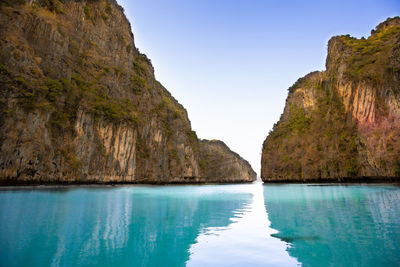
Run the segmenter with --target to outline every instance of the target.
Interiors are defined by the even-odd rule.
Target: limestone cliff
[[[256,174],[251,167],[251,165],[237,154],[230,150],[228,146],[221,141],[215,140],[200,140],[200,166],[205,176],[211,179],[214,177],[220,177],[227,181],[233,182],[237,181],[248,182],[256,180]]]
[[[268,136],[263,145],[261,177],[266,181],[342,181],[397,180],[400,174],[400,17],[387,20],[376,27],[368,38],[356,39],[348,35],[333,37],[328,44],[328,54],[326,64],[326,71],[312,73],[300,79],[290,88],[284,111],[280,119]]]
[[[135,47],[130,25],[121,8],[114,0],[79,1],[75,0],[25,0],[11,1],[6,0],[0,2],[0,113],[0,183],[70,183],[104,183],[108,182],[139,183],[166,183],[207,182],[209,177],[200,168],[200,146],[196,134],[192,129],[186,111],[155,78],[150,60]],[[212,181],[225,182],[224,177],[212,177]],[[236,177],[239,182],[244,177]]]

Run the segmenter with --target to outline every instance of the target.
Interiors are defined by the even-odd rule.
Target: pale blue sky
[[[287,95],[287,88],[299,78],[312,71],[324,69],[328,38],[334,35],[349,34],[357,37],[368,36],[371,29],[388,17],[392,17],[400,14],[400,0],[337,0],[333,1],[313,0],[295,1],[291,0],[119,0],[132,25],[136,46],[152,60],[157,78],[187,110],[194,130],[200,138],[222,140],[233,150],[249,161],[259,175],[262,144],[269,131],[282,113]]]

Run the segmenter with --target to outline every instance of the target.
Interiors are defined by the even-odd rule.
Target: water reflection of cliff
[[[287,245],[277,238],[270,236],[278,231],[269,227],[270,223],[265,209],[262,183],[257,183],[249,185],[237,185],[237,187],[252,194],[252,201],[241,210],[236,210],[237,217],[232,219],[230,224],[226,227],[212,227],[204,228],[196,240],[197,242],[191,246],[190,250],[191,254],[190,259],[187,263],[187,267],[219,266],[217,267],[230,266],[272,266],[277,267],[282,266],[286,267],[293,266],[298,266],[297,260],[289,255],[286,250]]]
[[[269,185],[264,187],[264,194],[266,207],[272,227],[280,231],[275,236],[291,244],[288,250],[291,256],[296,257],[305,266],[366,266],[397,266],[400,262],[400,188],[390,186],[317,186],[295,185]]]
[[[251,200],[251,194],[238,192],[227,187],[214,187],[210,186],[198,187],[144,187],[105,189],[77,189],[63,192],[41,191],[1,192],[0,197],[0,266],[47,266],[51,265],[64,266],[86,265],[121,266],[183,266],[189,258],[189,248],[203,228],[227,226],[235,216],[234,212],[248,205]]]

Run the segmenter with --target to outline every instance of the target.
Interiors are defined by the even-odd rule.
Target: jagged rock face
[[[125,16],[121,7],[111,0],[85,1],[52,1],[40,0],[22,1],[1,1],[0,6],[0,89],[0,179],[1,183],[35,182],[54,183],[65,182],[96,183],[112,182],[157,183],[207,182],[207,177],[200,170],[200,148],[196,133],[192,131],[186,111],[155,78],[150,60],[136,49],[130,25]],[[213,181],[224,182],[224,177],[213,177]]]
[[[201,153],[200,160],[200,166],[205,177],[209,180],[213,179],[213,177],[222,177],[226,181],[234,182],[238,181],[247,182],[253,182],[256,178],[256,174],[251,167],[251,165],[237,154],[231,151],[227,145],[221,141],[215,140],[200,140],[200,149]]]
[[[266,181],[319,181],[362,180],[367,181],[372,179],[389,180],[397,179],[400,175],[400,18],[396,17],[379,24],[368,39],[358,39],[347,36],[335,36],[329,41],[326,72],[314,72],[300,79],[290,88],[285,108],[280,120],[273,129],[263,144],[261,177]]]

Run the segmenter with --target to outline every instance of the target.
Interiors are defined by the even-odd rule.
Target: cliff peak
[[[400,66],[399,59],[399,50],[396,45],[400,39],[400,17],[389,18],[384,22],[379,24],[368,38],[356,38],[349,35],[344,35],[332,37],[328,43],[328,53],[326,63],[326,71],[331,75],[335,74],[341,79],[347,79],[353,81],[358,81],[363,80],[368,83],[386,83],[390,84],[396,81],[397,77],[396,74],[397,70]]]
[[[400,17],[398,16],[392,18],[388,18],[383,22],[376,26],[377,27],[373,30],[371,30],[371,35],[376,34],[380,32],[384,31],[392,27],[397,26],[395,27],[400,26]]]

